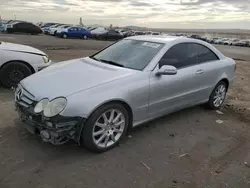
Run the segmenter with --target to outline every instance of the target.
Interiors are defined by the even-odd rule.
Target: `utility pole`
[[[14,13],[14,20],[16,20],[16,15]]]
[[[82,26],[83,26],[82,19],[81,17],[80,20],[79,25]]]

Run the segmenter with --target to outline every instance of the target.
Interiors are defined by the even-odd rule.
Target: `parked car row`
[[[201,37],[197,35],[192,35],[191,38],[194,38],[202,40],[212,44],[216,44],[225,45],[235,46],[250,47],[250,40],[244,40],[233,38],[221,38],[215,37],[213,38]]]
[[[100,40],[119,40],[126,37],[142,35],[163,35],[182,36],[201,40],[213,44],[227,45],[234,46],[250,47],[250,40],[243,40],[235,38],[228,38],[208,37],[204,37],[197,35],[189,35],[181,33],[164,33],[149,31],[138,31],[126,29],[109,29],[102,27],[85,27],[77,25],[58,23],[48,22],[50,23],[39,23],[36,25],[32,23],[19,20],[10,20],[6,21],[0,22],[0,32],[13,33],[27,33],[35,35],[42,33],[59,37],[64,38],[78,38],[85,39],[92,38]]]

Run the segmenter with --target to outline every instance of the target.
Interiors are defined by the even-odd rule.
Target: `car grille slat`
[[[30,106],[25,103],[20,101],[19,101],[17,103],[27,108]]]
[[[17,103],[27,108],[31,106],[35,101],[35,97],[33,95],[20,85],[19,84],[16,90],[15,96],[16,100]]]
[[[29,105],[31,105],[34,101],[31,100],[25,96],[23,96],[19,99],[22,101],[23,101]]]

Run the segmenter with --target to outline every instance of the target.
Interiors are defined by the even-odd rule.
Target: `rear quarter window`
[[[190,54],[193,50],[196,53],[199,60],[199,63],[203,63],[212,61],[216,61],[219,60],[218,56],[211,50],[207,47],[200,44],[195,43],[191,43],[189,44],[189,48]]]

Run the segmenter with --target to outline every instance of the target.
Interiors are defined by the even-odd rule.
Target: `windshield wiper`
[[[111,61],[102,59],[95,58],[94,56],[90,56],[90,58],[94,59],[94,60],[109,64],[121,67],[124,67],[124,65]]]
[[[121,67],[124,67],[124,65],[111,61],[102,59],[99,59],[99,61],[109,64]]]

